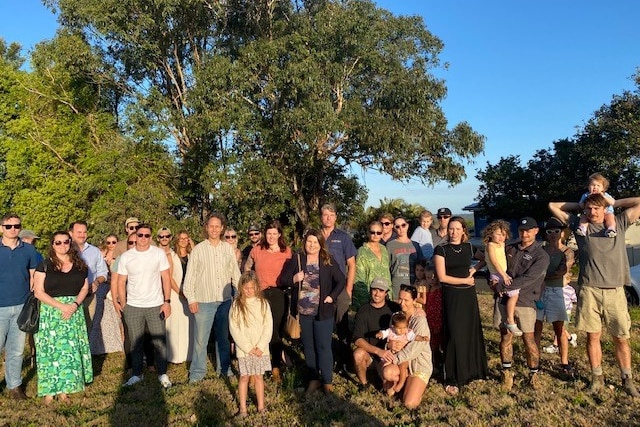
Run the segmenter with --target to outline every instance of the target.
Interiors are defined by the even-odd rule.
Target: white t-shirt
[[[126,289],[127,295],[127,304],[134,307],[145,308],[154,307],[162,305],[164,300],[161,277],[160,273],[170,268],[167,256],[163,250],[151,245],[146,251],[141,252],[136,248],[131,249],[121,255],[118,265],[118,274],[128,276]]]

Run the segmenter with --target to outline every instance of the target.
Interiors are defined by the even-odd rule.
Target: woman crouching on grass
[[[402,398],[404,406],[409,409],[415,409],[420,403],[427,386],[433,370],[431,349],[428,340],[414,340],[405,345],[403,341],[388,341],[387,346],[388,350],[383,354],[382,359],[386,365],[383,369],[384,390],[395,387],[400,379],[399,363],[409,362],[409,376],[406,381]],[[417,289],[413,286],[401,285],[398,300],[402,311],[409,320],[409,327],[419,337],[431,337],[425,313],[422,309],[416,307],[415,303],[418,295]]]
[[[255,386],[258,413],[263,413],[265,409],[264,400],[264,389],[263,372],[271,370],[269,344],[272,334],[272,317],[269,303],[263,298],[255,271],[249,271],[241,275],[238,287],[239,293],[232,305],[229,315],[229,326],[231,335],[235,343],[240,375],[238,388],[239,408],[238,416],[243,417],[247,415],[247,408],[246,404],[248,392],[248,385],[250,376]]]

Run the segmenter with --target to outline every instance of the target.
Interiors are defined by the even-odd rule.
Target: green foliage
[[[573,138],[555,141],[552,148],[536,152],[526,166],[521,165],[519,156],[502,157],[496,165],[488,163],[486,168],[478,172],[476,178],[480,181],[479,200],[491,218],[516,218],[527,215],[542,219],[549,216],[547,205],[549,201],[556,200],[577,201],[586,190],[588,176],[598,171],[610,180],[609,193],[615,198],[635,196],[640,185],[640,79],[635,92],[626,91],[613,97],[610,104],[603,105]]]
[[[379,201],[379,207],[368,207],[360,217],[349,223],[354,231],[353,240],[357,247],[361,246],[368,238],[367,232],[369,223],[378,220],[382,214],[389,213],[395,217],[401,215],[405,217],[410,226],[409,237],[419,222],[420,213],[426,209],[421,204],[410,204],[401,198],[391,199],[385,198]],[[435,218],[435,211],[433,213]]]

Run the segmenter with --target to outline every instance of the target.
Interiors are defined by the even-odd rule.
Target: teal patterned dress
[[[378,259],[366,242],[364,245],[359,248],[356,260],[356,273],[354,283],[354,289],[352,299],[352,306],[355,311],[363,305],[368,303],[369,299],[370,284],[374,279],[379,277],[384,278],[391,284],[390,264],[390,257],[385,245],[380,245],[381,253],[381,259]]]
[[[37,387],[38,396],[56,395],[62,393],[68,394],[83,391],[86,383],[93,382],[92,362],[84,314],[82,307],[75,312],[69,320],[63,320],[61,313],[57,308],[41,303],[39,331],[34,335],[36,349],[37,371],[38,382]],[[68,272],[55,271],[49,261],[44,261],[36,270],[42,272],[46,271],[45,282],[45,291],[56,300],[66,304],[73,303],[82,286],[87,275],[87,271],[81,271],[75,266]],[[47,263],[45,271],[44,263]]]

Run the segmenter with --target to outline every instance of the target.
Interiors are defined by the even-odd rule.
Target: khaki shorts
[[[536,319],[536,309],[532,307],[525,307],[517,306],[515,312],[515,317],[518,324],[523,333],[533,333],[534,331]],[[501,316],[502,324],[506,324],[507,315],[506,314],[506,306],[502,304],[498,303],[497,305],[499,309]]]
[[[577,328],[588,333],[598,333],[602,331],[602,326],[603,322],[610,334],[616,338],[630,339],[630,332],[631,322],[627,306],[626,298],[623,287],[610,289],[587,286],[583,286],[579,292],[575,324]]]

